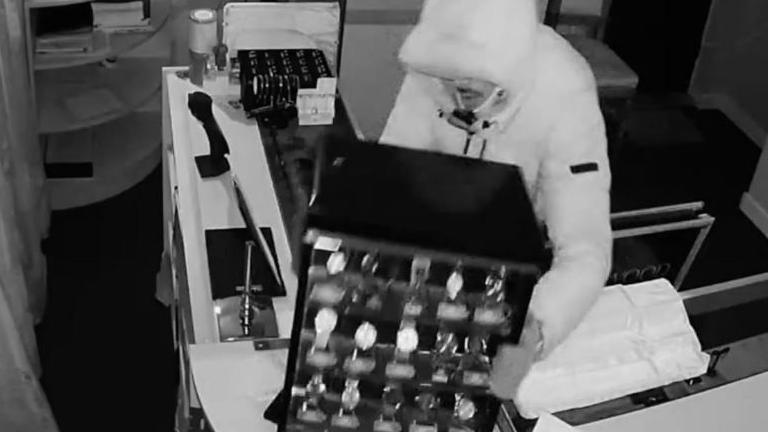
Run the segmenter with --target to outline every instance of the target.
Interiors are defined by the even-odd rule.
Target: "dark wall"
[[[712,0],[613,0],[606,30],[605,41],[640,75],[639,92],[687,92],[696,60],[698,56],[704,29]]]

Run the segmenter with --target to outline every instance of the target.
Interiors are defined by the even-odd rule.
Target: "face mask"
[[[471,134],[476,133],[491,126],[493,122],[490,120],[493,116],[493,110],[501,101],[505,96],[505,91],[497,85],[492,92],[475,108],[469,108],[465,107],[459,94],[454,91],[453,96],[455,107],[451,110],[440,110],[440,117],[445,118],[448,123]]]

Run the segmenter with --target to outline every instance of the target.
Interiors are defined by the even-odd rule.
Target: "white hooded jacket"
[[[588,64],[561,36],[537,21],[535,0],[426,0],[419,21],[401,48],[400,59],[408,71],[381,138],[380,143],[462,155],[468,136],[466,132],[449,124],[437,113],[451,101],[437,78],[476,78],[491,82],[506,90],[510,97],[507,107],[493,119],[491,127],[470,137],[468,157],[479,157],[482,151],[484,159],[517,165],[521,168],[537,215],[545,224],[554,249],[552,268],[541,278],[534,291],[530,311],[541,322],[545,357],[574,329],[594,303],[605,283],[611,264],[612,238],[609,217],[610,170],[607,157],[605,127],[599,106],[594,77]]]

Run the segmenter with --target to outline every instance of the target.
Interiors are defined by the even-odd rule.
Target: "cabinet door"
[[[169,250],[171,263],[171,273],[173,292],[172,317],[174,324],[179,360],[180,371],[179,404],[177,408],[177,425],[181,431],[188,429],[189,409],[196,399],[192,381],[188,350],[189,344],[194,343],[194,337],[192,325],[188,291],[189,287],[184,250],[178,215],[174,205],[173,210],[173,222],[170,226],[171,236],[171,245]]]

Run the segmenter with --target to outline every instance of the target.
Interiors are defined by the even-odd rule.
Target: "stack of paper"
[[[130,2],[113,3],[93,2],[92,5],[95,27],[110,32],[121,32],[142,31],[150,28],[149,19],[145,13],[145,6],[143,1],[132,1]]]
[[[85,28],[77,30],[62,32],[44,34],[36,37],[35,51],[39,54],[70,53],[81,53],[93,51],[95,36],[91,28]]]

